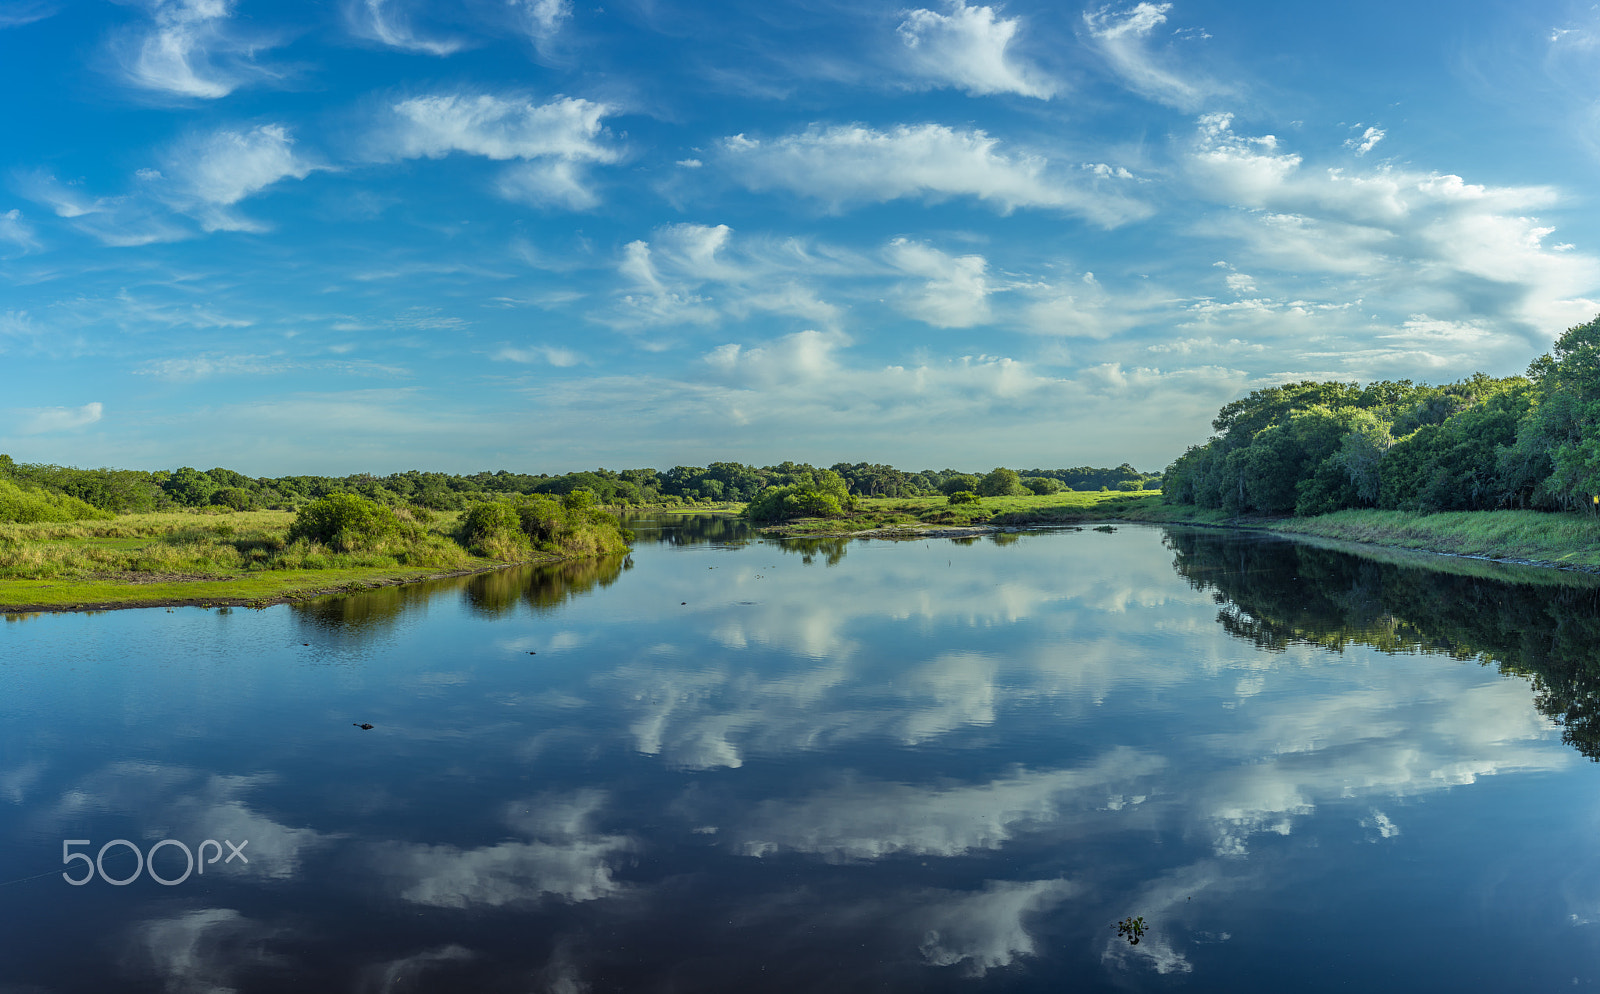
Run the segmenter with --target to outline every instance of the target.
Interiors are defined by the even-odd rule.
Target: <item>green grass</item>
[[[97,608],[175,604],[257,606],[316,595],[420,580],[442,575],[440,570],[421,568],[335,568],[327,569],[261,571],[206,580],[149,578],[132,583],[127,578],[49,579],[0,579],[0,611],[23,612],[36,609]],[[470,568],[489,569],[503,564],[477,559]]]
[[[855,511],[841,518],[799,519],[767,530],[789,535],[836,535],[886,529],[916,529],[939,527],[1064,523],[1113,517],[1124,518],[1146,508],[1161,508],[1159,492],[1066,492],[1045,496],[985,497],[976,503],[952,505],[943,497],[895,498],[861,498]]]

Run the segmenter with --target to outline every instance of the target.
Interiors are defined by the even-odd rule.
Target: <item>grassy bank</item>
[[[527,524],[519,516],[522,505],[503,505],[507,523],[485,522],[466,515],[403,507],[386,513],[379,533],[356,537],[348,530],[319,538],[296,532],[296,515],[284,511],[151,513],[120,516],[106,520],[0,524],[0,612],[174,604],[258,605],[328,593],[494,569],[509,562],[548,561],[623,551],[625,539],[612,518],[589,509],[566,513],[559,504],[529,503]]]
[[[854,511],[837,518],[802,518],[765,529],[769,533],[785,535],[845,535],[868,531],[1004,525],[1065,523],[1112,518],[1131,520],[1148,509],[1161,508],[1159,492],[1064,492],[1056,494],[981,498],[978,502],[952,505],[943,497],[901,498],[860,498]]]
[[[1574,568],[1600,569],[1600,519],[1585,514],[1521,511],[1472,511],[1429,514],[1402,511],[1348,510],[1315,517],[1282,519],[1266,523],[1272,530],[1397,548]]]

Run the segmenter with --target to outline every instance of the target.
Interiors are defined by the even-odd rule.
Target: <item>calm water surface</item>
[[[787,543],[757,539],[727,518],[641,519],[633,555],[248,612],[188,609],[8,618],[0,636],[0,991],[1001,991],[1568,990],[1593,986],[1600,971],[1600,628],[1596,584],[1578,576],[1488,569],[1458,576],[1255,536],[1132,526],[950,540]],[[170,887],[141,874],[123,887],[61,861],[63,839],[92,858],[110,841],[103,876],[125,880],[155,844],[171,838],[215,861]],[[184,849],[169,843],[150,862],[164,879],[183,877]],[[1134,946],[1114,926],[1133,915],[1148,929]]]

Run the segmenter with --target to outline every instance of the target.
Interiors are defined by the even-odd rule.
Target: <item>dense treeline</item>
[[[648,468],[613,471],[602,468],[559,475],[486,472],[464,475],[411,471],[387,475],[249,477],[227,468],[159,470],[82,469],[44,464],[20,464],[0,454],[0,521],[73,520],[105,513],[146,512],[201,507],[293,510],[336,494],[354,494],[391,507],[410,506],[440,511],[461,511],[487,500],[539,495],[563,498],[579,490],[591,494],[596,503],[614,506],[754,501],[765,491],[812,487],[825,478],[840,502],[856,497],[913,497],[976,489],[983,477],[950,469],[906,472],[884,464],[839,463],[828,469],[788,461],[763,468],[729,461],[659,470]],[[1159,478],[1124,465],[1115,469],[1092,469],[1005,471],[1032,492],[1050,493],[1058,489],[1136,489],[1158,485]]]
[[[1166,470],[1163,489],[1167,501],[1239,513],[1314,515],[1347,508],[1368,507],[1425,512],[1506,508],[1561,510],[1593,508],[1600,491],[1600,319],[1567,330],[1523,375],[1496,379],[1481,373],[1441,387],[1396,380],[1368,384],[1304,381],[1261,390],[1223,407],[1212,425],[1217,434],[1203,445],[1193,446]]]

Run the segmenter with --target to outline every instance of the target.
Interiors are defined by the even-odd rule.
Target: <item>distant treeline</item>
[[[414,471],[384,475],[249,477],[227,468],[162,470],[82,469],[55,465],[18,463],[0,454],[0,521],[61,520],[101,513],[127,513],[210,506],[237,509],[294,509],[334,493],[354,493],[388,505],[411,505],[449,512],[511,494],[564,496],[578,490],[590,491],[598,503],[619,506],[750,501],[767,488],[803,485],[822,476],[824,469],[790,461],[763,467],[722,461],[705,467],[677,466],[662,472],[652,468],[611,471],[603,468],[559,475],[512,473],[504,470],[463,475]],[[973,489],[983,476],[950,469],[907,472],[883,464],[839,463],[831,467],[854,496],[913,497]],[[1035,492],[1052,492],[1052,486],[1081,490],[1158,488],[1160,475],[1142,473],[1126,463],[1116,468],[1033,469],[1017,471],[1022,483]]]
[[[1498,379],[1482,374],[1438,387],[1405,380],[1359,383],[1302,381],[1258,391],[1223,407],[1211,425],[1218,434],[1179,457],[1164,473],[1165,500],[1238,513],[1314,515],[1347,508],[1368,507],[1429,512],[1505,508],[1556,510],[1592,509],[1600,489],[1600,319],[1567,330],[1523,375]]]

